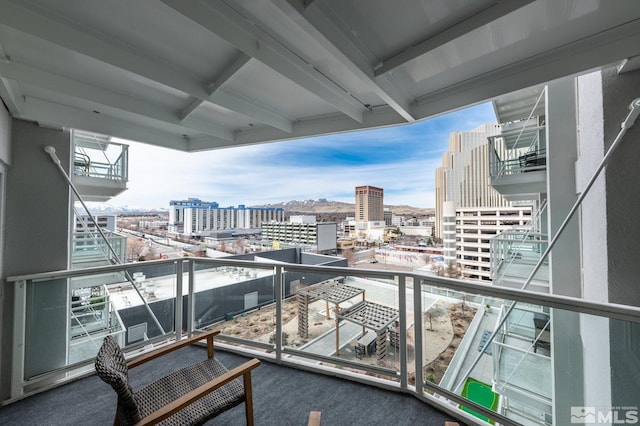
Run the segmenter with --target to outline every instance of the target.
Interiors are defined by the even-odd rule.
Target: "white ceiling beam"
[[[233,77],[236,74],[251,61],[252,58],[244,53],[241,52],[238,58],[217,77],[208,87],[208,92],[210,95],[214,93],[218,90],[223,88]]]
[[[187,70],[176,69],[147,57],[145,52],[128,47],[113,44],[111,40],[101,38],[96,34],[89,34],[79,29],[53,19],[51,16],[45,16],[31,9],[25,4],[18,5],[8,0],[0,0],[0,24],[48,41],[102,62],[141,76],[197,98],[206,100],[262,124],[275,127],[284,131],[292,125],[289,121],[273,111],[267,110],[245,99],[234,99],[233,104],[218,103],[215,98],[210,95],[205,82],[200,81]],[[266,122],[260,120],[272,119]]]
[[[290,139],[295,139],[313,136],[370,129],[401,124],[408,124],[390,106],[386,105],[364,111],[362,123],[358,123],[346,116],[338,113],[330,115],[325,115],[302,120],[295,122],[292,133],[283,137],[282,133],[277,132],[273,129],[269,128],[256,128],[244,129],[238,132],[234,141],[235,146],[247,145],[266,142],[280,141]]]
[[[227,87],[229,82],[241,69],[249,64],[252,58],[241,52],[238,58],[221,74],[211,83],[208,86],[207,90],[209,95],[208,100],[213,103],[224,107],[233,111],[243,111],[243,115],[259,123],[265,124],[290,134],[291,133],[293,124],[290,120],[275,112],[267,106],[260,105],[260,103],[254,99],[249,99],[238,93],[234,93],[231,89]],[[181,112],[180,117],[184,119],[202,104],[204,100],[196,98]]]
[[[187,149],[187,140],[179,134],[171,134],[166,131],[161,131],[156,128],[137,124],[121,119],[84,110],[74,108],[32,97],[26,97],[19,100],[20,108],[23,113],[21,118],[35,121],[43,125],[72,128],[113,136],[119,138],[151,144],[157,146],[184,151]]]
[[[313,37],[316,42],[320,43],[328,50],[361,81],[366,82],[372,92],[377,95],[407,121],[411,122],[416,120],[411,111],[411,103],[413,99],[401,94],[386,74],[377,78],[371,65],[376,62],[374,57],[367,57],[357,45],[358,43],[351,33],[346,33],[335,23],[341,21],[328,15],[331,10],[323,6],[322,2],[309,3],[304,0],[273,0],[274,5],[288,16],[294,15],[292,20]]]
[[[247,64],[251,58],[242,52],[239,57],[219,76],[213,82],[209,84],[207,89],[209,96],[215,92],[220,88],[227,84],[231,78]],[[180,114],[180,119],[183,120],[205,101],[199,98],[195,98]]]
[[[291,133],[293,125],[292,121],[285,118],[267,108],[261,106],[257,101],[249,99],[244,99],[242,95],[225,88],[215,92],[212,96],[217,101],[231,107],[242,108],[250,114],[253,120],[259,123],[269,123],[269,126],[282,132]]]
[[[448,112],[525,88],[548,82],[557,79],[589,71],[619,61],[621,57],[640,55],[640,19],[636,19],[542,53],[499,68],[435,92],[426,94],[418,98],[416,110],[422,118]]]
[[[439,47],[474,30],[500,18],[536,0],[498,0],[490,6],[460,22],[412,46],[407,47],[401,51],[382,61],[376,68],[375,72],[376,76],[382,75]]]
[[[4,102],[12,116],[17,117],[21,114],[17,100],[18,96],[12,86],[11,81],[1,76],[0,77],[0,97]]]
[[[14,89],[10,81],[4,77],[0,76],[0,96],[13,116],[17,116],[20,114],[16,100],[16,94]],[[0,44],[0,63],[8,61],[9,59],[1,43]]]
[[[181,121],[171,109],[159,107],[147,102],[88,84],[69,78],[38,69],[31,66],[10,61],[11,62],[0,62],[0,74],[7,77],[38,87],[88,101],[92,103],[117,109],[133,114],[177,126],[185,130],[205,133],[222,139],[233,140],[234,136],[233,131],[211,122],[189,118]]]
[[[205,4],[193,1],[186,2],[179,0],[161,0],[162,2],[234,46],[246,54],[258,60],[326,102],[334,108],[361,123],[364,106],[348,93],[334,82],[318,71],[313,65],[308,63],[259,27],[256,23],[250,22],[229,6],[222,1],[216,0]]]
[[[626,58],[618,65],[617,69],[619,74],[634,71],[640,68],[640,56],[633,56],[635,57]]]

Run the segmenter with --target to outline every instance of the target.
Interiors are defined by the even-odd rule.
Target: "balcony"
[[[510,201],[518,201],[532,199],[531,195],[546,192],[546,169],[545,126],[530,125],[530,120],[520,124],[523,128],[504,131],[499,135],[489,138],[489,147],[488,151],[490,170],[490,185]]]
[[[222,350],[246,356],[257,356],[278,368],[303,369],[361,383],[376,393],[379,386],[392,392],[412,394],[419,402],[450,412],[467,423],[486,418],[502,424],[552,424],[548,414],[532,415],[533,407],[553,407],[556,424],[569,423],[569,408],[554,398],[553,351],[554,315],[572,314],[607,327],[626,328],[640,321],[640,308],[589,302],[575,299],[412,273],[226,259],[189,258],[65,271],[9,278],[17,299],[13,332],[12,401],[59,383],[90,374],[100,338],[106,333],[115,334],[131,357],[148,348],[206,328],[220,329],[219,345]],[[598,337],[586,345],[609,346],[606,336]],[[308,406],[314,392],[324,388],[320,378],[316,389],[303,399]],[[362,349],[360,340],[374,333],[375,339]],[[297,372],[284,375],[294,389]],[[85,315],[95,320],[77,321],[80,308]],[[493,396],[488,406],[478,394]],[[545,325],[535,322],[538,315],[546,315]],[[583,380],[592,380],[591,372],[585,369]],[[125,279],[126,274],[137,277],[133,283]],[[613,382],[612,388],[629,384]],[[74,345],[83,338],[86,345]],[[577,328],[573,333],[589,333]],[[105,408],[111,415],[112,404]]]
[[[523,287],[526,281],[548,246],[547,236],[524,228],[523,230],[506,231],[490,239],[490,249],[492,280],[495,285],[519,289]],[[545,259],[526,289],[547,293],[549,289],[549,270],[548,259]]]
[[[116,258],[107,245],[108,244],[112,247],[120,260],[124,260],[126,255],[126,237],[107,230],[102,230],[108,241],[103,240],[101,236],[95,232],[74,232],[72,236],[72,250],[71,255],[72,269],[76,269],[110,265],[118,263]]]
[[[111,137],[74,130],[73,135],[74,148],[73,163],[73,174],[72,181],[85,201],[105,202],[127,189],[128,171],[128,146],[110,141]]]

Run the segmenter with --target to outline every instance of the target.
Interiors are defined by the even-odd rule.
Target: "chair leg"
[[[251,375],[250,371],[243,374],[244,382],[245,402],[246,418],[246,422],[248,426],[253,426],[254,424],[253,411],[252,394]]]
[[[320,426],[321,424],[321,412],[317,411],[311,411],[309,415],[308,424],[308,426]]]

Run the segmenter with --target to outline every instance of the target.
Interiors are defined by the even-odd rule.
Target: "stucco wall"
[[[637,283],[640,276],[640,262],[637,257],[640,252],[640,229],[636,215],[640,208],[640,121],[626,133],[625,138],[612,156],[606,169],[608,270],[609,301],[640,306],[640,294]],[[615,68],[603,72],[604,142],[607,150],[620,130],[620,124],[629,113],[629,105],[636,98],[640,97],[640,70],[618,75]]]
[[[11,119],[10,159],[5,176],[6,189],[3,200],[5,210],[3,277],[67,269],[68,261],[70,191],[64,178],[43,149],[48,145],[54,146],[63,165],[69,166],[70,160],[70,138],[68,132],[39,127],[36,123]],[[48,366],[57,366],[64,361],[66,350],[66,283],[51,283],[47,291],[53,291],[54,285],[64,296],[55,299],[32,288],[30,293],[36,297],[27,308],[27,314],[34,327],[27,327],[27,340],[34,343],[25,345],[28,356],[39,353],[41,357],[46,357]],[[4,294],[2,309],[2,397],[7,397],[11,364],[14,287],[2,283]]]

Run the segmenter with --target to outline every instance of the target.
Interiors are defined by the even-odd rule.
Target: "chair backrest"
[[[115,339],[110,335],[105,337],[102,345],[96,357],[95,368],[98,376],[105,382],[112,386],[118,395],[117,414],[120,424],[125,425],[134,424],[142,419],[140,412],[135,400],[132,389],[129,383],[128,370],[124,354]]]

